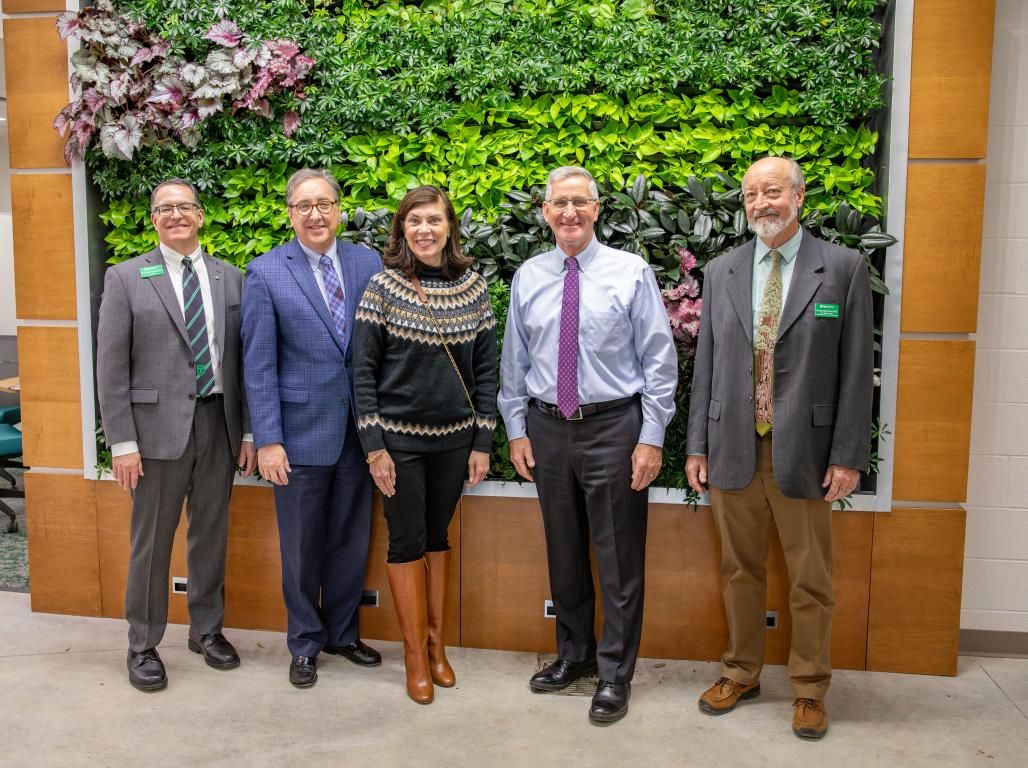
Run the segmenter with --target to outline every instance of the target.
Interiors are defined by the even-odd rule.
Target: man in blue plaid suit
[[[341,655],[362,666],[380,665],[381,656],[359,640],[358,616],[370,536],[371,482],[354,422],[351,341],[355,309],[371,276],[381,270],[380,256],[372,250],[336,239],[340,218],[338,181],[327,171],[306,169],[294,173],[287,184],[286,201],[296,238],[258,258],[248,265],[242,312],[244,375],[260,472],[274,487],[281,551],[283,593],[288,615],[288,645],[292,658],[288,677],[294,686],[307,688],[317,681],[316,660],[320,651]]]

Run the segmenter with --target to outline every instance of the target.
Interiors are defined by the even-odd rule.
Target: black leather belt
[[[582,405],[569,417],[565,418],[557,406],[533,399],[534,403],[539,410],[550,417],[568,421],[576,421],[588,416],[628,404],[636,400],[638,396],[634,395],[628,397],[607,401]]]
[[[219,402],[223,400],[223,393],[216,393],[205,396],[198,396],[194,399],[197,405],[204,405],[215,402]]]

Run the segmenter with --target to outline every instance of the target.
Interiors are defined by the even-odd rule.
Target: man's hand
[[[240,445],[240,453],[238,459],[238,468],[242,477],[249,477],[253,472],[256,466],[256,453],[252,441],[242,441]]]
[[[130,492],[136,489],[139,477],[144,475],[139,451],[112,458],[112,473],[115,479],[123,490]]]
[[[701,495],[708,490],[707,485],[708,476],[707,471],[707,456],[703,455],[691,455],[687,458],[685,469],[689,485],[692,490]]]
[[[533,481],[533,470],[535,466],[535,461],[530,441],[528,437],[524,437],[514,439],[509,441],[509,451],[511,461],[519,475],[530,482]]]
[[[291,471],[288,459],[282,443],[264,445],[257,450],[257,462],[261,475],[275,485],[288,485],[288,475]]]
[[[380,450],[371,452],[368,456],[370,473],[376,485],[383,494],[388,497],[395,495],[395,483],[396,479],[395,464],[385,448]]]
[[[660,471],[662,463],[662,448],[638,442],[631,456],[632,468],[632,476],[631,489],[638,492],[648,487],[656,478]]]
[[[473,487],[483,480],[489,469],[489,454],[484,452],[476,451],[472,451],[469,457],[468,464],[468,479],[465,486],[469,488]]]
[[[829,465],[821,487],[829,488],[824,500],[832,503],[848,496],[856,489],[859,483],[860,473],[858,469],[852,469],[836,465]]]

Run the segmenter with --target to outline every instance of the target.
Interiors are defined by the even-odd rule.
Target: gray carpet
[[[29,580],[25,507],[25,499],[14,499],[6,498],[2,500],[17,513],[18,525],[17,533],[5,533],[8,519],[5,515],[0,515],[0,591],[29,592]],[[23,470],[13,470],[6,470],[15,477],[19,488],[24,489]],[[5,479],[0,478],[0,485],[9,486]]]

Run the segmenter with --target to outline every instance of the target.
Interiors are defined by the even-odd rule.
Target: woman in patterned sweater
[[[396,212],[384,256],[385,270],[371,279],[357,310],[355,330],[355,395],[360,435],[374,481],[381,492],[389,533],[387,573],[403,638],[408,695],[420,704],[433,701],[433,683],[447,688],[455,684],[455,675],[446,658],[443,637],[449,550],[447,530],[466,477],[469,488],[481,481],[487,472],[496,414],[496,329],[485,279],[468,269],[471,259],[462,254],[458,222],[451,202],[439,188],[424,185],[407,193]]]

